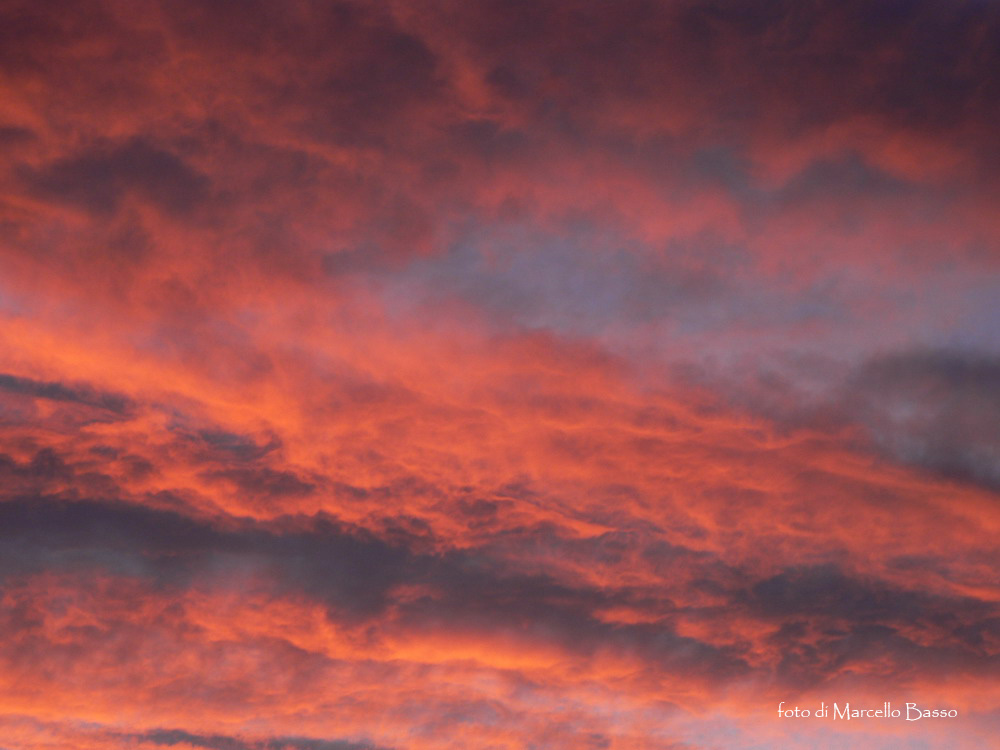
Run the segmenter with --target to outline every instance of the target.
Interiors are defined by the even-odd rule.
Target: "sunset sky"
[[[1000,733],[1000,3],[992,0],[240,0],[0,0],[0,750],[986,750]],[[777,706],[879,708],[889,700],[902,718],[778,718]],[[907,722],[905,703],[959,714]]]

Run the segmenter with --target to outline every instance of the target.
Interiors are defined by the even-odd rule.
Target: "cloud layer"
[[[984,748],[998,728],[1000,408],[1000,226],[997,222],[1000,11],[988,2],[581,2],[121,2],[0,3],[0,634],[0,749],[379,750],[466,748]],[[776,705],[881,704],[956,708],[955,720],[841,722],[777,719]]]

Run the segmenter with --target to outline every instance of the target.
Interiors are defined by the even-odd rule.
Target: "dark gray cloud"
[[[209,450],[234,461],[241,462],[249,462],[260,458],[281,447],[281,440],[275,435],[271,435],[267,442],[259,442],[252,437],[222,430],[204,429],[199,431],[194,435],[190,436],[193,441],[203,443]]]
[[[40,381],[8,374],[0,373],[0,391],[59,401],[71,402],[103,409],[123,415],[134,408],[134,402],[126,396],[99,390],[84,384],[68,384],[57,382]]]
[[[590,94],[574,103],[581,109],[605,97],[637,98],[668,93],[683,77],[703,86],[700,97],[732,96],[728,109],[735,122],[766,102],[784,101],[800,127],[821,123],[847,112],[867,112],[891,117],[908,126],[940,127],[966,116],[973,107],[995,107],[996,78],[985,91],[983,72],[997,62],[998,9],[981,3],[943,4],[927,0],[903,0],[875,5],[863,1],[803,3],[790,2],[694,0],[666,5],[641,0],[588,6],[581,12],[567,13],[559,2],[517,3],[498,1],[476,4],[469,14],[466,33],[501,60],[489,78],[497,90],[513,97],[525,96],[547,80],[573,84],[565,89]],[[733,55],[753,55],[753,76],[741,66],[726,65]]]
[[[265,69],[256,84],[277,104],[303,107],[302,129],[312,138],[352,145],[380,145],[392,148],[399,134],[400,119],[415,106],[422,106],[444,94],[436,57],[422,39],[402,29],[379,5],[350,2],[306,2],[294,14],[265,2],[242,3],[238,8],[227,3],[175,2],[163,10],[172,35],[185,43],[212,50],[223,65],[239,59],[254,67],[262,60],[261,50],[268,50],[269,60],[296,68],[296,76]]]
[[[72,468],[58,453],[51,449],[46,448],[36,452],[31,459],[25,462],[19,462],[5,454],[0,454],[0,474],[8,483],[7,487],[8,491],[13,480],[28,480],[43,485],[53,480],[71,479],[74,475]]]
[[[187,586],[208,579],[206,572],[224,573],[226,567],[255,570],[265,580],[312,594],[336,609],[356,614],[371,614],[383,607],[389,586],[406,579],[412,559],[405,548],[389,545],[372,536],[347,530],[330,521],[318,520],[311,531],[291,530],[283,534],[251,523],[233,522],[223,528],[174,513],[124,503],[70,502],[40,497],[34,497],[0,502],[0,571],[24,573],[65,566],[108,568],[115,574],[146,576],[161,585]]]
[[[0,125],[0,147],[17,146],[33,141],[38,136],[35,132],[27,128],[9,125]]]
[[[42,448],[34,451],[30,459],[20,461],[8,454],[0,453],[0,503],[7,499],[45,494],[57,495],[74,498],[90,493],[106,497],[117,497],[121,495],[117,480],[96,466],[81,466],[68,457],[51,448]],[[136,465],[134,456],[122,458],[130,470],[142,470],[141,463]]]
[[[815,161],[779,190],[774,197],[785,203],[803,203],[827,200],[835,198],[867,197],[883,203],[889,198],[914,192],[916,187],[867,163],[858,154],[850,154],[835,160]]]
[[[160,745],[171,746],[183,743],[210,750],[385,750],[372,744],[338,740],[328,740],[298,737],[281,737],[265,739],[246,739],[223,735],[208,735],[196,734],[177,729],[160,729],[133,736],[130,738]]]
[[[899,460],[957,480],[973,482],[994,490],[1000,489],[1000,358],[982,353],[954,350],[929,350],[903,353],[876,358],[863,365],[849,382],[845,401],[848,412],[868,428],[876,444]]]
[[[305,481],[292,471],[264,468],[236,468],[204,473],[207,479],[229,481],[243,493],[252,497],[278,498],[307,495],[316,489],[318,485]]]
[[[764,416],[780,428],[833,430],[862,427],[857,449],[876,451],[890,459],[954,481],[972,483],[993,491],[1000,490],[1000,357],[985,350],[926,348],[872,356],[850,363],[859,353],[854,352],[846,362],[832,354],[794,354],[769,359],[769,364],[735,370],[713,369],[693,364],[675,367],[675,378],[686,384],[709,385],[727,397],[732,405]]]
[[[608,646],[695,676],[732,676],[748,669],[737,652],[678,635],[668,624],[614,624],[599,620],[594,610],[631,601],[629,593],[567,586],[543,574],[518,574],[505,571],[502,561],[471,551],[435,555],[416,552],[400,542],[401,529],[391,542],[321,517],[310,519],[282,519],[270,525],[230,520],[212,523],[164,511],[121,503],[65,502],[40,496],[0,502],[0,575],[4,578],[52,570],[104,569],[113,574],[146,578],[156,586],[226,585],[226,570],[249,574],[257,586],[274,593],[299,592],[327,605],[333,618],[359,621],[379,615],[392,600],[391,588],[404,583],[430,586],[429,595],[395,605],[396,616],[417,629],[501,633],[587,654]]]
[[[748,604],[759,616],[783,619],[821,616],[833,620],[839,619],[852,623],[911,623],[926,617],[934,619],[945,618],[956,625],[962,616],[983,616],[991,611],[990,605],[974,598],[945,598],[918,591],[903,590],[878,581],[863,581],[846,574],[835,564],[792,568],[754,584],[749,593]]]
[[[730,596],[759,618],[782,623],[768,640],[780,648],[780,660],[773,666],[777,678],[800,689],[816,685],[850,665],[877,662],[895,664],[895,672],[909,672],[916,663],[926,674],[989,674],[1000,665],[1000,658],[992,649],[988,639],[996,632],[998,611],[996,605],[968,597],[932,595],[922,591],[905,590],[874,579],[864,580],[847,574],[838,567],[832,564],[790,568]],[[907,636],[912,629],[935,634],[930,643]]]
[[[189,214],[209,196],[209,179],[193,168],[177,155],[143,138],[134,138],[124,143],[100,144],[42,167],[23,170],[23,175],[32,191],[39,197],[71,204],[96,214],[105,215],[115,211],[124,195],[133,192],[170,214]]]
[[[718,646],[678,634],[669,622],[683,610],[646,590],[571,586],[544,573],[517,573],[504,561],[502,548],[430,554],[408,544],[404,529],[387,539],[323,518],[282,518],[267,524],[232,519],[212,521],[122,503],[68,502],[38,496],[0,502],[0,581],[49,570],[104,570],[112,574],[148,580],[156,588],[231,586],[233,572],[263,594],[299,593],[327,606],[331,619],[360,624],[384,614],[391,603],[394,620],[411,632],[454,632],[519,639],[585,656],[608,648],[694,679],[727,680],[752,673],[743,653],[750,644]],[[724,569],[681,548],[649,548],[642,557],[654,557],[668,567],[696,561],[709,579],[692,579],[693,590],[709,590],[728,601],[729,612],[779,624],[774,637],[788,647],[776,674],[794,684],[820,681],[831,663],[884,657],[902,667],[908,657],[928,668],[980,669],[999,616],[993,606],[973,599],[937,596],[854,577],[831,565],[795,568],[736,587],[733,582],[748,574]],[[637,540],[614,534],[580,549],[567,548],[571,555],[606,554],[617,560]],[[599,612],[620,605],[661,612],[659,622],[620,623],[603,620]],[[933,649],[912,642],[903,633],[904,626],[917,626],[938,634]],[[402,584],[424,588],[425,594],[396,601],[392,590]],[[685,610],[686,616],[716,618],[721,611]]]

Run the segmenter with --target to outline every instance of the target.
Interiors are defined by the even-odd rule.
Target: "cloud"
[[[159,730],[148,732],[135,738],[159,745],[172,746],[183,743],[207,750],[376,750],[374,745],[337,740],[325,740],[296,737],[285,737],[262,740],[247,740],[220,735],[198,735],[176,730]]]
[[[191,213],[208,196],[208,180],[174,154],[156,147],[139,137],[126,143],[94,147],[82,153],[27,172],[26,178],[32,190],[40,197],[68,203],[98,214],[110,214],[116,210],[125,194],[133,192],[165,211],[177,214]]]
[[[99,392],[85,385],[70,386],[59,382],[46,382],[0,373],[0,389],[11,393],[57,401],[66,401],[99,408],[120,414],[126,414],[133,405],[130,399],[120,394]]]
[[[0,255],[0,686],[5,744],[28,750],[56,747],[233,750],[387,748],[614,748],[986,746],[995,728],[998,365],[996,159],[998,8],[987,3],[891,2],[493,2],[170,2],[139,8],[103,0],[49,5],[0,1]],[[759,718],[772,700],[882,699],[889,694],[959,707],[963,722],[913,731],[778,727]]]
[[[2,503],[2,570],[8,586],[41,575],[91,575],[133,580],[152,592],[205,592],[219,597],[240,580],[249,596],[302,597],[324,608],[331,623],[339,628],[375,627],[381,639],[437,639],[508,644],[586,659],[611,658],[644,664],[658,674],[684,674],[687,681],[721,685],[740,679],[763,679],[771,667],[785,675],[798,650],[807,642],[812,664],[799,662],[789,685],[816,685],[833,663],[888,660],[897,676],[912,672],[914,660],[935,675],[939,669],[981,674],[996,610],[987,602],[971,597],[947,596],[903,588],[886,580],[861,580],[831,564],[793,568],[762,579],[749,567],[733,569],[712,556],[662,548],[635,550],[636,539],[621,535],[616,555],[604,563],[624,572],[636,553],[656,562],[658,575],[678,577],[664,591],[618,580],[573,584],[544,573],[517,572],[517,548],[504,544],[481,550],[457,550],[438,555],[420,551],[420,540],[398,535],[386,539],[322,519],[284,518],[263,524],[220,519],[212,522],[139,506],[33,498]],[[775,654],[768,641],[720,639],[716,628],[742,627],[741,622],[760,634],[763,623],[772,623],[782,648]],[[610,541],[565,542],[571,560],[582,553],[584,564]],[[934,652],[922,652],[924,636],[911,635],[914,631],[934,634]],[[697,603],[706,591],[713,591],[711,606]],[[706,640],[677,631],[714,633]],[[760,660],[780,659],[767,668]],[[554,539],[544,546],[559,549]]]
[[[47,571],[95,568],[111,575],[143,576],[156,585],[187,587],[225,585],[227,569],[240,570],[273,593],[298,591],[329,607],[331,619],[375,618],[385,613],[401,587],[415,587],[425,595],[395,605],[396,616],[410,628],[520,637],[523,630],[556,648],[587,653],[609,647],[642,654],[691,675],[736,673],[746,668],[734,654],[674,634],[667,625],[607,624],[595,618],[594,610],[622,600],[622,594],[571,588],[543,575],[504,574],[502,561],[471,553],[453,552],[443,556],[422,555],[358,530],[342,529],[328,521],[316,520],[300,531],[247,525],[221,529],[164,511],[132,506],[78,502],[68,503],[35,498],[2,503],[4,577],[29,575]]]
[[[958,480],[974,482],[995,490],[1000,486],[1000,359],[984,353],[956,350],[924,350],[877,358],[865,364],[850,383],[853,404],[860,420],[867,425],[878,445],[900,460]]]

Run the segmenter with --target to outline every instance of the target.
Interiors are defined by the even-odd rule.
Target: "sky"
[[[1000,141],[1000,3],[989,0],[367,0],[0,0],[0,750],[982,750],[1000,735]],[[783,716],[778,709],[883,709],[895,717]]]

